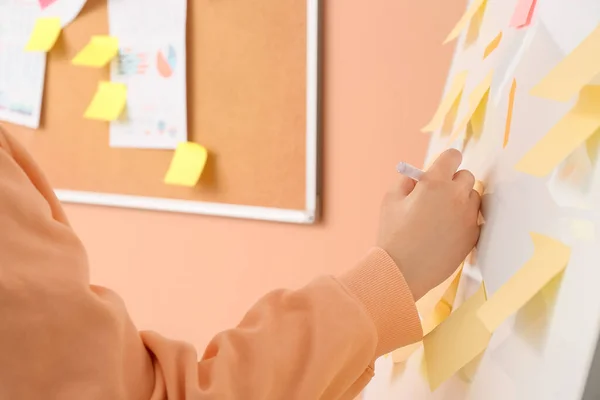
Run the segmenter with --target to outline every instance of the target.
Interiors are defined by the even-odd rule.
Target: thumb
[[[416,185],[416,181],[408,177],[401,175],[400,176],[397,185],[397,189],[400,195],[404,196],[405,197],[409,195],[414,189]]]

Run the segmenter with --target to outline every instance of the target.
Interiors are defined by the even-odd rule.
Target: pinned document
[[[474,89],[469,96],[469,100],[467,113],[461,121],[453,133],[450,139],[452,141],[456,140],[460,134],[465,130],[470,123],[473,133],[476,138],[480,138],[483,129],[490,89],[493,77],[493,72],[491,72]]]
[[[444,44],[448,43],[457,38],[469,23],[479,14],[483,14],[486,6],[487,0],[473,0],[466,11],[450,33],[445,40]]]
[[[434,330],[424,338],[424,357],[427,367],[427,372],[430,388],[434,390],[483,352],[487,347],[491,334],[477,317],[477,312],[486,300],[485,288],[482,284],[479,290],[464,303],[442,323]]]
[[[55,44],[61,32],[61,23],[60,18],[54,17],[49,17],[45,18],[43,17],[37,19],[30,37],[25,49],[26,51],[37,52],[49,52]]]
[[[119,45],[118,38],[110,36],[93,36],[87,45],[76,55],[72,61],[73,65],[95,67],[102,67],[109,63],[118,53]]]
[[[84,118],[107,121],[113,121],[118,119],[121,115],[125,107],[127,99],[127,88],[124,84],[109,82],[100,82],[96,93],[92,101],[88,107],[84,115]]]
[[[503,141],[503,149],[508,145],[512,123],[515,97],[516,93],[517,85],[516,79],[513,78],[513,80],[509,94],[507,115],[505,125],[505,129]]]
[[[600,24],[581,44],[580,44],[557,65],[535,86],[531,89],[530,94],[536,96],[558,101],[568,101],[580,91],[582,87],[588,84],[594,77],[600,73]]]
[[[516,28],[523,28],[529,26],[532,20],[536,5],[537,0],[519,0],[516,7],[513,15],[511,19],[510,26]]]
[[[431,121],[421,130],[424,132],[432,132],[441,128],[446,117],[455,104],[459,104],[467,78],[467,71],[463,71],[455,76],[448,91],[443,98]]]
[[[502,32],[499,32],[497,36],[487,45],[485,50],[484,53],[483,59],[485,59],[497,49],[500,44],[502,40],[503,34]]]
[[[511,315],[521,308],[540,291],[555,277],[565,269],[569,261],[571,252],[570,248],[559,241],[544,235],[536,233],[530,233],[533,242],[534,252],[532,258],[478,310],[477,315],[489,332],[493,332]]]
[[[163,181],[167,184],[192,187],[196,185],[202,173],[206,163],[208,155],[207,150],[202,146],[196,143],[190,142],[182,142],[177,147],[168,171]]]
[[[534,176],[543,177],[549,173],[563,160],[579,146],[593,135],[600,126],[600,112],[598,108],[600,101],[600,86],[587,86],[582,89],[577,104],[539,141],[535,144],[515,166],[517,170]]]

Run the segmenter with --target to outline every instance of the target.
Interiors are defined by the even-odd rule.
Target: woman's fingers
[[[460,170],[462,171],[459,171],[454,175],[453,180],[458,183],[465,187],[465,189],[469,191],[474,188],[475,184],[475,178],[473,174],[469,171],[465,170]]]
[[[452,180],[462,161],[462,155],[457,149],[449,149],[442,153],[429,169],[425,172],[424,177],[425,179],[444,180]]]
[[[397,188],[400,195],[404,197],[408,196],[414,189],[416,184],[416,181],[408,177],[401,175],[400,175]]]

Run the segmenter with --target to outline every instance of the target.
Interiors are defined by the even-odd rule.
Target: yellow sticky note
[[[430,387],[433,391],[480,354],[487,348],[491,335],[477,316],[477,312],[486,300],[485,288],[482,284],[479,290],[434,330],[424,338],[424,356],[427,367],[427,373]]]
[[[508,106],[507,117],[505,123],[505,131],[503,141],[503,148],[507,148],[506,147],[509,141],[510,134],[512,122],[514,107],[514,102],[516,93],[517,85],[516,79],[513,80],[509,94]]]
[[[594,241],[596,236],[595,231],[596,227],[591,221],[585,220],[575,219],[570,220],[570,231],[572,236],[576,239],[581,241],[590,242]]]
[[[392,354],[392,359],[395,364],[406,362],[414,352],[420,348],[423,342],[418,342],[413,344],[412,344],[396,350]]]
[[[493,78],[493,71],[491,71],[473,90],[469,96],[468,110],[466,114],[451,136],[450,141],[456,140],[460,134],[466,129],[470,121],[475,137],[479,138],[482,132],[487,108],[487,101]]]
[[[483,24],[486,7],[482,5],[471,19],[465,36],[464,46],[467,47],[473,44],[478,41],[480,31]]]
[[[486,59],[490,54],[495,51],[501,42],[503,35],[501,31],[486,47],[484,54],[483,59]]]
[[[585,141],[593,135],[600,125],[600,113],[598,107],[600,103],[600,86],[585,86],[582,90],[578,101],[572,110],[568,113],[539,141],[525,155],[515,166],[517,170],[534,176],[543,177],[549,173],[564,159]]]
[[[486,6],[487,0],[473,0],[466,11],[450,33],[445,40],[444,43],[445,44],[457,38],[473,18],[480,10]]]
[[[444,122],[445,117],[452,108],[455,103],[459,102],[467,79],[467,71],[463,71],[455,76],[448,91],[442,100],[432,119],[422,130],[424,132],[431,132],[440,128]]]
[[[202,146],[196,143],[190,142],[183,142],[178,145],[170,165],[169,169],[166,174],[164,180],[166,184],[192,187],[196,185],[202,173],[206,163],[208,155],[207,150]]]
[[[96,93],[90,104],[85,112],[84,117],[88,119],[91,119],[107,121],[113,121],[119,118],[125,108],[127,97],[127,89],[126,85],[120,83],[106,82],[100,82]]]
[[[25,49],[26,51],[39,52],[46,52],[50,51],[56,42],[61,32],[61,25],[60,18],[56,17],[49,17],[45,18],[39,18],[37,19],[30,37]]]
[[[536,233],[530,233],[534,247],[534,253],[531,259],[503,286],[484,304],[479,308],[477,315],[488,331],[493,332],[511,315],[521,308],[539,292],[555,277],[565,269],[568,263],[571,252],[570,248],[559,241],[544,235]]]
[[[456,298],[458,288],[462,275],[462,265],[458,271],[455,275],[453,281],[443,295],[441,301],[445,304],[451,309],[453,308],[454,302]]]
[[[584,41],[569,54],[555,67],[535,86],[531,89],[530,94],[536,96],[559,101],[569,101],[584,86],[588,84],[594,77],[600,73],[600,24]]]
[[[94,67],[103,67],[117,55],[119,46],[118,38],[109,36],[93,36],[87,45],[73,58],[72,62],[74,65]]]

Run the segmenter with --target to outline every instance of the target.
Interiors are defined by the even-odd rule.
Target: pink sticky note
[[[519,1],[516,7],[509,26],[516,28],[522,28],[528,26],[531,22],[537,1],[538,0],[519,0]]]
[[[42,10],[46,8],[55,2],[57,1],[55,0],[38,0],[39,3]]]

